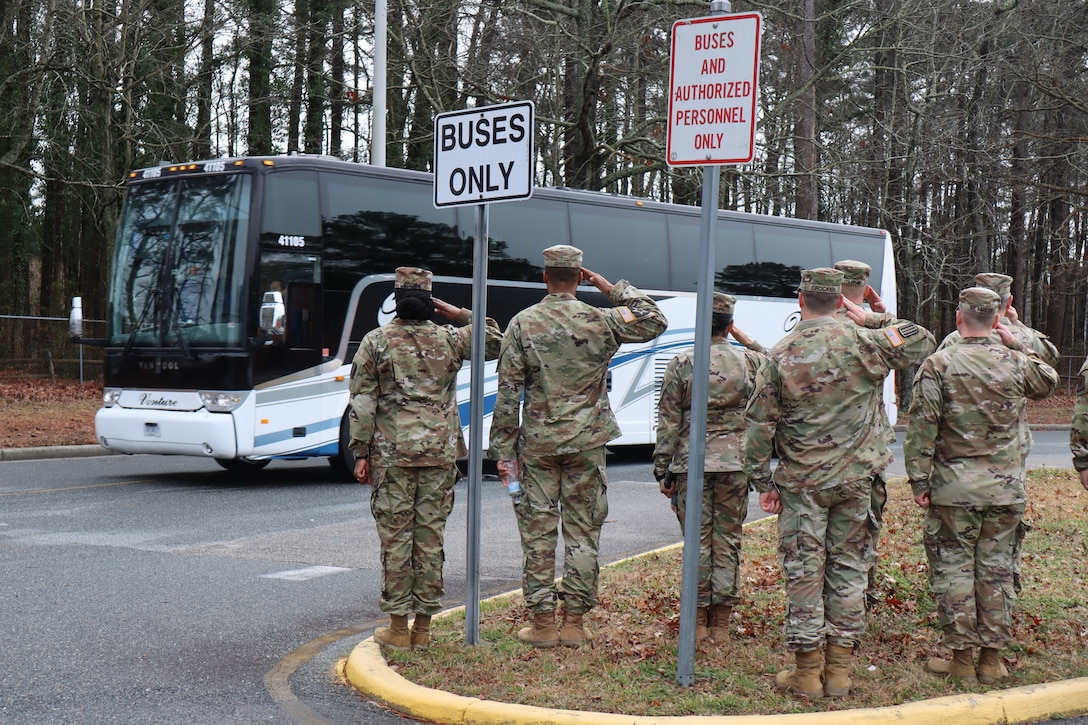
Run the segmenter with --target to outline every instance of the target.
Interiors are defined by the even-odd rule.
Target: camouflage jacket
[[[928,330],[908,321],[877,329],[841,324],[829,315],[802,321],[772,348],[757,374],[756,391],[746,410],[747,433],[744,470],[757,490],[764,493],[776,487],[791,491],[821,490],[876,475],[892,460],[886,430],[881,424],[872,401],[889,373],[918,363],[934,350],[934,338]],[[780,460],[771,478],[770,461],[775,448]],[[875,324],[881,317],[870,315],[867,324]]]
[[[742,471],[744,436],[744,413],[748,400],[754,391],[756,372],[764,356],[758,352],[722,340],[712,343],[710,350],[704,470],[708,472]],[[662,380],[659,402],[656,445],[653,456],[655,478],[662,479],[668,470],[679,474],[687,471],[690,443],[690,423],[694,350],[688,350],[673,357],[668,364]]]
[[[871,401],[876,417],[884,431],[889,446],[894,445],[896,441],[896,435],[888,414],[884,399],[884,390],[882,386],[875,389]],[[875,328],[883,327],[905,323],[910,321],[897,318],[891,313],[880,313],[869,310],[865,326]],[[848,314],[845,306],[841,306],[836,310],[835,317],[842,324],[853,325],[857,324]]]
[[[608,364],[621,343],[649,341],[663,333],[668,322],[653,300],[623,279],[613,286],[609,298],[616,308],[598,308],[581,301],[571,294],[549,294],[540,302],[516,314],[505,332],[497,366],[498,388],[490,432],[489,456],[496,460],[510,460],[520,454],[533,456],[566,454],[596,448],[621,435],[607,397]],[[524,394],[524,404],[519,427],[519,408]]]
[[[1026,350],[1032,350],[1037,353],[1041,360],[1051,366],[1057,365],[1060,357],[1059,352],[1048,336],[1020,322],[1013,323],[1003,317],[1001,321]],[[946,336],[937,349],[940,351],[961,341],[960,333],[955,330]],[[994,339],[1000,344],[1000,338],[994,335]]]
[[[1070,435],[1070,445],[1073,457],[1074,467],[1078,472],[1088,470],[1088,360],[1086,360],[1078,373],[1078,389]]]
[[[915,378],[904,450],[906,469],[915,496],[929,491],[931,503],[947,506],[997,506],[1024,503],[1025,494],[1018,423],[1027,398],[1040,399],[1052,395],[1058,383],[1057,372],[1034,353],[1008,347],[991,337],[970,337],[931,356],[921,366]]]
[[[1002,318],[1000,322],[1007,327],[1025,351],[1034,351],[1042,361],[1052,366],[1056,366],[1059,359],[1059,353],[1056,347],[1052,344],[1047,336],[1019,322],[1013,324],[1006,318]],[[1030,429],[1025,406],[1022,410],[1017,424],[1020,430],[1022,455],[1025,459],[1035,443]],[[938,347],[938,351],[942,351],[949,347],[960,343],[962,339],[959,332],[954,330],[945,337]],[[1003,346],[998,336],[991,335],[992,339],[998,344]]]
[[[472,326],[441,326],[429,321],[394,320],[366,334],[354,358],[350,378],[351,408],[350,412],[351,450],[357,457],[369,459],[372,466],[424,467],[446,465],[467,454],[456,402],[456,379],[463,362],[470,358]],[[501,332],[493,319],[486,318],[485,359],[495,359],[501,343]],[[462,310],[462,321],[469,319],[468,310]]]

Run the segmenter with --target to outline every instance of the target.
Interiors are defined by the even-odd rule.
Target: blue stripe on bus
[[[254,447],[256,448],[281,442],[293,438],[293,429],[285,429],[255,436],[254,441]],[[340,418],[334,418],[321,421],[305,426],[307,435],[331,429],[339,429],[340,423]]]
[[[609,366],[612,369],[647,357],[678,348],[690,348],[693,344],[693,339],[686,338],[682,341],[656,346],[652,348],[633,351],[620,355],[614,356]],[[471,401],[466,401],[458,405],[458,412],[462,427],[468,427],[471,413]],[[493,414],[497,393],[485,393],[483,403],[484,417]],[[687,332],[694,333],[694,328],[685,330],[669,331],[674,335]],[[497,375],[485,377],[485,385],[493,379],[497,379]],[[466,383],[457,387],[459,391],[467,388],[471,385]]]

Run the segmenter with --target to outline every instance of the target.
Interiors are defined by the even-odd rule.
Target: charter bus
[[[328,458],[339,474],[348,476],[355,463],[348,446],[348,378],[353,357],[365,332],[392,319],[394,269],[400,265],[421,266],[432,270],[434,294],[452,304],[470,307],[475,207],[434,207],[431,174],[347,162],[324,156],[299,155],[212,160],[136,170],[130,174],[114,251],[104,345],[104,402],[95,419],[97,441],[112,452],[208,456],[229,470],[256,470],[274,459]],[[667,332],[649,343],[622,346],[610,363],[609,395],[623,435],[611,445],[654,443],[659,384],[669,358],[693,345],[701,220],[700,208],[563,188],[535,188],[531,198],[490,205],[487,311],[504,329],[512,315],[545,296],[541,250],[560,242],[582,248],[586,266],[615,282],[624,277],[655,298],[669,320]],[[718,212],[715,287],[738,297],[736,325],[769,348],[800,319],[795,296],[801,270],[852,258],[872,265],[872,284],[893,312],[897,296],[891,240],[883,230],[726,211]],[[494,361],[485,365],[485,428],[489,426],[496,388]],[[469,364],[458,378],[458,405],[468,426]],[[608,305],[606,297],[587,284],[578,295],[592,305]],[[885,396],[894,422],[894,395],[889,381]]]

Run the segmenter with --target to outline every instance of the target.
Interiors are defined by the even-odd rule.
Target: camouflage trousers
[[[853,647],[866,629],[865,596],[872,546],[871,540],[874,526],[871,520],[872,479],[863,479],[824,490],[799,492],[779,491],[783,511],[778,517],[779,560],[784,572],[788,607],[784,622],[784,637],[788,650],[806,652],[822,648],[826,643],[842,647]]]
[[[985,507],[945,506],[930,504],[923,521],[923,538],[929,564],[931,586],[945,645],[953,650],[976,646],[1003,649],[1011,639],[1012,613],[1016,597],[1013,584],[1013,557],[1025,505]]]
[[[439,613],[442,608],[440,602],[444,592],[443,576],[445,524],[454,504],[454,486],[459,475],[455,465],[445,467],[387,467],[371,469],[371,508],[380,541],[382,586],[380,600],[380,611],[390,614],[403,615],[414,613],[432,615]]]
[[[740,565],[743,524],[747,511],[749,490],[746,476],[740,471],[726,472],[708,472],[704,474],[700,532],[697,606],[725,605],[732,606],[739,602]],[[683,532],[685,522],[687,484],[688,474],[677,474],[676,501],[676,513]]]
[[[515,509],[523,550],[523,593],[527,607],[534,612],[554,610],[559,599],[563,599],[565,610],[583,614],[596,606],[599,574],[598,555],[600,532],[608,510],[606,491],[605,452],[604,446],[579,453],[519,459],[523,497]],[[555,559],[560,524],[564,541],[563,577],[558,586],[555,580]]]

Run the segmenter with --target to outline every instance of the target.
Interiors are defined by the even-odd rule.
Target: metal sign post
[[[534,106],[530,101],[451,112],[436,116],[434,124],[434,203],[436,207],[477,205],[473,252],[472,333],[470,345],[470,397],[466,587],[466,644],[473,646],[479,643],[480,605],[480,539],[481,517],[480,488],[482,480],[483,434],[483,393],[487,288],[489,203],[529,198],[533,188]]]
[[[720,164],[748,163],[754,156],[754,124],[758,79],[761,16],[757,13],[681,20],[673,25],[666,163],[672,166],[703,165],[702,211],[699,255],[701,274],[698,280],[687,483],[681,594],[681,609],[676,684],[686,687],[694,685],[695,621],[697,607],[701,518],[704,484],[706,425],[709,382],[710,335],[714,286]],[[717,0],[711,3],[711,13],[729,12],[729,2]]]

